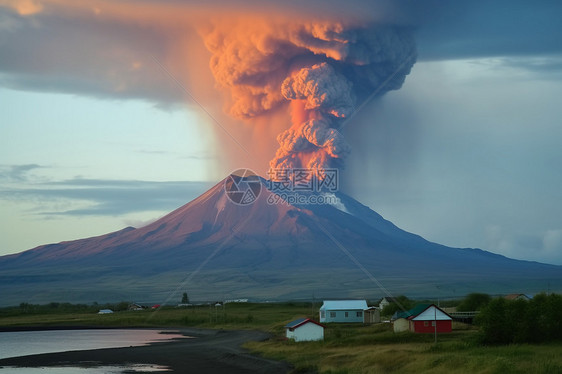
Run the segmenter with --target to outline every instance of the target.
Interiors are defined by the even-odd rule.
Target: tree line
[[[487,305],[483,307],[475,322],[480,328],[481,343],[486,344],[536,343],[562,340],[562,296],[557,294],[548,294],[542,293],[534,296],[531,300],[508,300],[504,298],[494,298]]]

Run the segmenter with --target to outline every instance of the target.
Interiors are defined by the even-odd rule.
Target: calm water
[[[168,368],[156,365],[133,364],[126,366],[103,366],[87,368],[73,367],[41,367],[37,368],[13,367],[0,367],[0,372],[3,374],[69,374],[123,374],[163,372],[171,371]]]
[[[149,343],[168,340],[174,338],[183,338],[184,336],[178,333],[168,334],[160,334],[161,330],[107,329],[109,330],[66,330],[46,331],[0,332],[0,358],[14,357],[35,354],[61,352],[75,350],[87,350],[103,348],[113,348],[145,345]],[[68,367],[50,368],[0,368],[0,372],[6,372],[22,374],[48,373],[81,374],[117,373],[130,372],[165,371],[165,368],[154,365],[131,365],[124,367],[119,366],[113,367],[108,366],[91,368]]]

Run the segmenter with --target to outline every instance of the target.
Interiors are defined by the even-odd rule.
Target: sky
[[[562,125],[562,84],[561,2],[553,1],[335,1],[283,2],[283,8],[273,1],[130,1],[0,0],[0,255],[15,253],[43,244],[100,235],[129,226],[140,227],[195,198],[237,168],[248,167],[265,176],[277,148],[276,134],[291,126],[286,114],[275,107],[286,105],[276,91],[269,93],[275,105],[267,114],[247,118],[248,108],[229,115],[244,102],[238,95],[247,88],[234,85],[232,75],[223,75],[220,64],[233,64],[219,55],[220,46],[243,48],[258,35],[275,35],[292,19],[290,26],[312,25],[348,27],[369,24],[397,25],[412,31],[418,56],[402,86],[366,102],[342,130],[350,149],[341,178],[341,189],[404,229],[432,241],[454,247],[476,247],[515,258],[562,265]],[[248,78],[252,68],[242,58],[232,73]],[[330,53],[309,42],[296,41],[313,54]],[[258,47],[267,50],[271,45],[257,41]]]

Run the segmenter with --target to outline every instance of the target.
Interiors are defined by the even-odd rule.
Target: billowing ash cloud
[[[283,21],[258,26],[261,31],[254,33],[246,27],[225,28],[217,26],[207,33],[202,33],[207,47],[212,53],[210,66],[219,86],[230,91],[231,100],[229,112],[240,119],[266,115],[281,106],[286,105],[292,114],[292,122],[277,138],[279,149],[270,164],[270,169],[311,168],[320,178],[326,168],[341,167],[350,149],[342,134],[343,123],[356,111],[358,106],[374,94],[383,94],[387,91],[400,88],[415,61],[416,53],[413,37],[409,29],[385,25],[350,26],[342,23],[330,21]]]
[[[148,0],[137,2],[122,0],[0,0],[0,84],[11,89],[73,93],[105,98],[146,99],[161,105],[196,102],[213,112],[218,92],[208,82],[214,78],[217,86],[227,92],[227,112],[234,117],[243,119],[260,118],[240,127],[238,121],[222,120],[217,139],[231,164],[261,163],[265,166],[272,153],[273,133],[278,133],[279,149],[270,164],[271,168],[292,168],[307,167],[319,170],[341,165],[350,150],[342,135],[342,125],[373,92],[380,94],[401,86],[416,57],[411,27],[415,26],[401,2],[354,0],[330,2],[320,0],[279,2],[272,0],[197,0],[186,2],[170,0]],[[287,124],[279,123],[284,110]],[[252,153],[240,152],[239,146]],[[223,131],[231,135],[222,139]],[[206,49],[212,53],[209,62]]]
[[[304,67],[284,80],[281,89],[283,97],[288,100],[305,100],[305,109],[312,110],[329,109],[329,113],[340,118],[344,118],[352,114],[355,99],[352,94],[352,85],[343,75],[339,74],[329,65],[325,62],[308,67]]]

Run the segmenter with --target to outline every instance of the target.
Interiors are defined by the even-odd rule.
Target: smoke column
[[[271,0],[140,1],[114,0],[0,0],[0,21],[6,19],[6,36],[2,38],[6,58],[0,59],[0,70],[10,72],[17,86],[91,94],[102,97],[144,98],[165,104],[187,101],[177,83],[183,83],[193,97],[214,112],[217,93],[208,80],[227,93],[227,113],[238,119],[252,119],[242,126],[236,121],[220,121],[229,134],[243,132],[242,147],[251,149],[251,163],[271,157],[272,134],[276,134],[279,146],[270,164],[270,169],[309,168],[321,176],[325,168],[342,167],[350,149],[342,134],[344,124],[360,106],[372,97],[400,87],[415,61],[416,55],[411,25],[415,24],[398,2],[353,0],[327,2],[320,0],[278,2]],[[240,143],[229,138],[221,145],[220,154],[228,153],[228,163],[240,158]],[[66,58],[70,50],[74,59]],[[85,27],[74,28],[79,23]],[[218,130],[217,139],[223,134]]]
[[[350,149],[342,134],[342,126],[361,104],[375,94],[381,95],[390,90],[399,89],[414,63],[416,56],[415,45],[412,34],[407,28],[385,25],[372,25],[350,26],[340,22],[324,21],[257,20],[226,25],[215,25],[206,32],[201,32],[208,50],[212,53],[210,66],[218,86],[230,92],[229,114],[243,119],[267,115],[279,107],[286,107],[292,120],[285,130],[276,137],[280,147],[269,164],[271,169],[308,168],[321,179],[326,168],[342,167]]]

